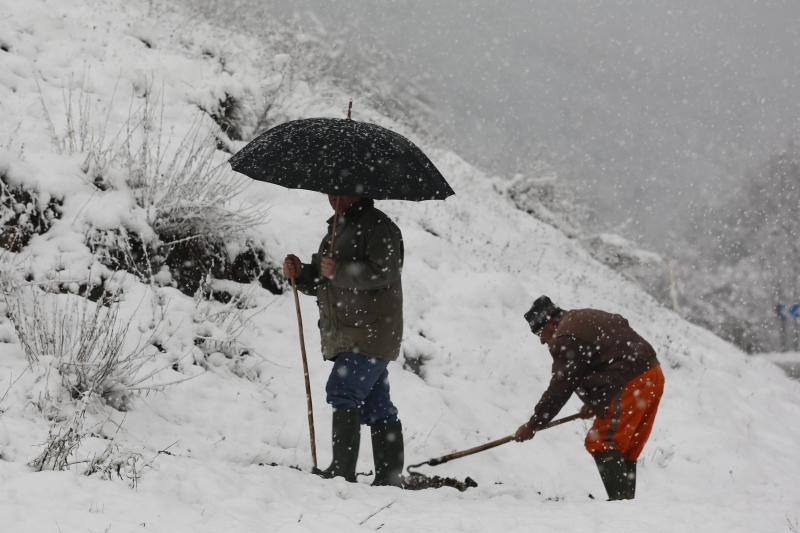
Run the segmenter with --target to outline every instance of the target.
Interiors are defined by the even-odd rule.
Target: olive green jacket
[[[392,361],[399,357],[403,326],[401,274],[404,252],[401,230],[383,213],[375,208],[372,200],[364,199],[348,208],[338,219],[333,257],[336,262],[335,276],[330,280],[320,276],[320,258],[329,252],[332,218],[328,220],[328,232],[310,263],[304,265],[296,281],[299,290],[309,295],[316,295],[320,316],[319,325],[324,359],[332,359],[340,352],[355,352]]]

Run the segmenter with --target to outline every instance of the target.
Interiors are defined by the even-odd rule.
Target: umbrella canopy
[[[292,188],[306,189],[334,195],[354,195],[377,199],[393,199],[417,201],[444,198],[455,194],[440,172],[418,147],[402,135],[374,124],[345,119],[313,118],[286,122],[261,134],[233,156],[229,161],[234,171],[244,174],[253,179]]]

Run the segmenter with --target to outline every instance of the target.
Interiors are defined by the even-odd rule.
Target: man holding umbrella
[[[327,478],[339,476],[354,482],[362,422],[371,427],[376,476],[373,484],[400,486],[403,454],[402,426],[390,398],[387,365],[399,355],[403,326],[401,273],[404,251],[400,229],[384,214],[374,207],[373,200],[391,199],[413,201],[442,200],[455,193],[437,168],[413,142],[398,133],[374,124],[352,120],[348,111],[347,119],[313,118],[285,122],[259,135],[230,159],[231,168],[253,179],[292,188],[305,189],[327,194],[335,215],[328,220],[328,232],[310,262],[304,265],[295,254],[285,257],[283,274],[292,280],[304,368],[311,454],[315,472]],[[334,362],[327,386],[327,400],[334,407],[332,436],[333,460],[328,469],[317,470],[313,412],[298,291],[317,296],[323,357]]]
[[[401,232],[391,219],[374,207],[373,200],[356,196],[328,196],[335,215],[328,220],[329,229],[309,264],[303,264],[295,254],[287,255],[283,265],[284,276],[296,280],[297,289],[308,295],[316,295],[320,316],[319,324],[323,356],[334,363],[326,387],[327,401],[333,408],[332,435],[333,459],[328,469],[315,471],[325,478],[340,476],[354,482],[359,448],[361,423],[370,426],[375,467],[374,485],[400,485],[404,458],[403,433],[397,410],[390,398],[387,365],[399,356],[403,325],[401,273],[404,253]]]

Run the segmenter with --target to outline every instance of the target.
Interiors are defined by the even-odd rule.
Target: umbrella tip
[[[352,98],[349,102],[347,113],[347,119],[350,120],[351,120],[352,105]]]

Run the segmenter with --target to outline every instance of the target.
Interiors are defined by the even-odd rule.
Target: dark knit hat
[[[534,301],[530,309],[523,315],[529,324],[532,332],[537,335],[540,334],[547,322],[553,318],[559,318],[564,312],[564,310],[555,305],[548,296],[542,295]]]

